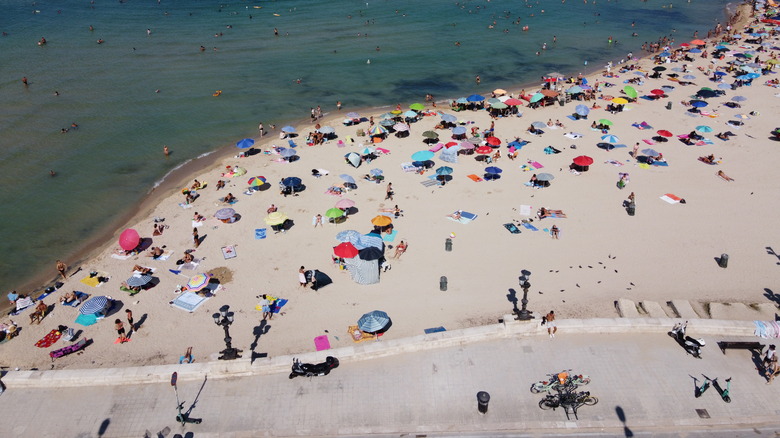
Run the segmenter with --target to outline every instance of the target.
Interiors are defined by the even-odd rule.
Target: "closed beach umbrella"
[[[237,142],[236,145],[238,148],[245,149],[250,147],[254,145],[255,141],[253,139],[249,138],[245,138]]]
[[[340,242],[347,242],[354,243],[358,242],[362,234],[355,230],[344,230],[336,234],[336,240]]]
[[[423,137],[430,139],[435,139],[439,137],[439,135],[437,132],[428,130],[430,131],[424,131],[422,134]]]
[[[287,125],[282,128],[281,129],[282,132],[287,133],[293,133],[295,132],[295,128],[291,126]]]
[[[147,284],[152,280],[152,276],[146,274],[142,274],[144,275],[132,276],[126,280],[126,284],[130,287],[139,287],[143,286]]]
[[[126,251],[130,251],[134,249],[139,245],[140,241],[140,236],[136,230],[132,229],[125,229],[121,234],[119,238],[119,244],[122,249]]]
[[[268,215],[264,220],[266,224],[271,226],[275,225],[279,225],[285,222],[288,218],[286,214],[276,211],[278,212],[273,212]]]
[[[575,107],[575,113],[581,116],[586,116],[589,114],[590,110],[586,105],[580,104]]]
[[[442,120],[449,123],[453,123],[457,121],[457,117],[453,115],[449,114],[442,114],[441,117]]]
[[[537,175],[537,180],[540,181],[548,181],[548,182],[554,179],[555,178],[552,174],[546,173],[541,173]]]
[[[79,312],[84,315],[91,315],[102,311],[106,306],[108,302],[108,297],[104,296],[96,296],[84,302],[80,307]]]
[[[466,133],[466,128],[461,126],[459,126],[452,129],[452,133],[455,135],[462,135]]]
[[[329,218],[336,218],[340,217],[344,215],[344,211],[340,208],[331,208],[326,211],[325,216]]]
[[[355,179],[351,176],[347,174],[341,174],[339,177],[344,181],[348,183],[355,184]]]
[[[592,165],[594,161],[591,157],[582,155],[577,157],[573,158],[573,163],[579,166],[587,166]]]
[[[619,138],[618,137],[614,135],[609,134],[601,137],[601,139],[605,142],[613,144],[615,144],[619,142]]]
[[[339,209],[348,209],[353,207],[357,204],[352,200],[347,198],[343,198],[336,202],[335,207]]]
[[[633,98],[637,98],[638,94],[635,88],[631,86],[625,86],[623,90],[628,97]]]
[[[236,213],[236,211],[232,208],[223,208],[219,210],[214,214],[214,217],[220,220],[224,220],[232,218]]]
[[[337,257],[346,258],[352,258],[358,255],[359,251],[352,243],[348,242],[344,242],[334,247],[334,253]]]
[[[409,108],[412,110],[417,111],[421,111],[425,109],[425,107],[423,104],[419,103],[414,103],[409,106]]]
[[[659,130],[657,131],[658,135],[659,135],[663,137],[672,137],[673,135],[670,131],[666,130]]]
[[[186,286],[188,290],[194,291],[198,291],[204,289],[208,285],[211,278],[211,274],[206,274],[200,273],[202,274],[197,274],[190,278]]]
[[[362,159],[361,161],[361,156],[355,152],[351,152],[345,155],[345,159],[356,168],[360,166]]]
[[[358,328],[363,331],[369,333],[374,333],[385,329],[390,323],[390,319],[386,312],[376,310],[365,314],[358,319]]]
[[[256,177],[251,177],[248,181],[248,185],[254,187],[261,186],[266,183],[266,178],[262,176],[254,176]]]
[[[712,130],[714,129],[709,126],[705,125],[700,125],[695,128],[698,132],[707,133],[714,131]]]
[[[497,167],[493,166],[488,166],[490,167],[485,168],[485,173],[492,174],[499,174],[503,172],[503,170]]]
[[[435,170],[437,175],[449,175],[453,173],[453,169],[451,167],[447,166],[443,166]]]
[[[411,159],[414,161],[425,161],[429,160],[433,158],[435,154],[431,151],[423,150],[424,151],[419,151],[412,154]]]
[[[392,223],[392,219],[388,216],[382,215],[376,215],[371,221],[372,224],[377,226],[382,227],[389,225]]]

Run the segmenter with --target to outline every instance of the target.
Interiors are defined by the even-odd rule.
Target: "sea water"
[[[170,171],[185,162],[246,137],[257,136],[257,124],[300,124],[308,119],[310,108],[320,105],[327,114],[341,100],[344,111],[420,102],[428,92],[441,100],[533,83],[551,70],[574,75],[626,58],[628,51],[640,56],[640,44],[667,35],[678,44],[691,40],[697,29],[701,38],[718,22],[725,22],[725,0],[518,1],[514,0],[308,0],[219,2],[207,0],[82,0],[73,2],[0,0],[0,66],[0,187],[0,284],[11,290],[46,272],[54,272],[54,260],[71,258],[93,238],[115,226],[115,221],[131,212]],[[163,156],[163,144],[172,150],[170,157]],[[61,133],[75,122],[79,128]],[[48,42],[41,47],[37,43],[43,36]]]

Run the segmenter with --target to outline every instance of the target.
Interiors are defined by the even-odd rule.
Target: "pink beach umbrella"
[[[337,208],[342,209],[348,209],[353,207],[356,205],[355,201],[345,198],[340,200],[335,204],[336,209]]]
[[[119,240],[119,244],[122,249],[126,251],[130,251],[136,248],[140,242],[140,236],[136,230],[132,229],[125,229],[121,234]]]

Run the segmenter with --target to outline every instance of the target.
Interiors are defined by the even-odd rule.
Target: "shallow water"
[[[638,55],[641,43],[671,34],[680,43],[724,20],[725,1],[658,2],[654,1],[551,1],[521,2],[505,0],[478,1],[302,0],[218,3],[211,1],[99,1],[65,5],[51,0],[28,3],[0,0],[0,30],[9,33],[0,39],[3,60],[0,71],[0,174],[2,214],[0,218],[0,283],[11,289],[52,268],[54,260],[76,253],[87,239],[105,230],[117,218],[134,209],[164,175],[187,160],[256,133],[258,121],[280,125],[308,120],[309,108],[320,104],[325,112],[334,111],[336,101],[342,100],[345,111],[420,101],[427,92],[441,99],[531,83],[550,70],[573,74],[622,59],[629,50]],[[64,134],[59,131],[74,122],[80,127]],[[174,152],[167,160],[161,152],[165,144]],[[48,42],[41,48],[35,43],[44,35]],[[27,88],[20,82],[23,75],[30,80]]]

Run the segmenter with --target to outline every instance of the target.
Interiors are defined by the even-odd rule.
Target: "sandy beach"
[[[779,279],[778,258],[767,249],[780,247],[768,226],[778,210],[779,182],[773,178],[777,143],[772,137],[780,104],[776,88],[764,84],[777,77],[774,71],[721,96],[706,98],[708,105],[695,114],[686,105],[702,87],[719,89],[706,73],[712,63],[724,70],[737,54],[755,49],[761,45],[735,42],[722,60],[691,54],[694,60],[665,63],[659,79],[646,78],[635,71],[653,74],[653,59],[646,58],[611,67],[614,78],[598,73],[587,78],[589,85],[602,84],[597,95],[619,97],[625,84],[635,87],[640,97],[615,114],[606,111],[609,98],[537,108],[519,107],[522,117],[491,118],[487,111],[452,111],[446,101],[425,109],[433,114],[411,124],[408,138],[391,136],[375,146],[355,131],[370,125],[343,126],[344,112],[330,115],[317,123],[335,128],[337,138],[316,146],[306,146],[305,137],[314,124],[296,126],[297,161],[287,163],[271,152],[274,146],[287,147],[277,130],[256,141],[254,148],[265,152],[246,157],[230,157],[176,185],[154,208],[124,226],[86,262],[69,268],[64,285],[43,301],[53,308],[40,324],[30,325],[31,308],[0,322],[16,321],[20,335],[3,345],[2,367],[75,368],[175,363],[190,345],[196,361],[215,360],[225,335],[210,316],[226,303],[236,315],[230,330],[234,346],[262,357],[314,350],[313,338],[327,334],[331,347],[353,344],[347,329],[369,310],[387,311],[393,321],[384,338],[408,337],[438,326],[453,329],[492,323],[512,311],[510,289],[522,294],[517,280],[522,270],[530,271],[529,307],[538,318],[553,309],[559,318],[614,316],[616,299],[668,301],[767,303]],[[391,267],[376,285],[359,285],[332,261],[336,233],[343,230],[372,231],[371,219],[397,204],[404,216],[392,220],[397,234],[385,252]],[[490,164],[475,160],[475,155],[459,155],[457,164],[441,161],[437,151],[433,168],[421,174],[401,169],[415,152],[430,148],[421,135],[442,121],[437,111],[456,116],[460,126],[486,131],[494,120],[502,157]],[[87,327],[74,323],[80,308],[59,305],[59,297],[70,291],[112,296],[118,303],[106,319]],[[192,313],[172,306],[176,289],[197,273],[211,273],[221,282],[219,290]],[[94,342],[82,352],[52,361],[47,352],[67,345],[61,341],[50,348],[35,348],[35,342],[60,325],[72,327]],[[121,260],[114,257],[123,229],[130,228],[171,254],[167,260],[153,260],[144,253]],[[357,208],[344,223],[313,227],[313,218],[344,198],[354,200]],[[132,296],[119,288],[132,274],[134,264],[154,269],[155,286]],[[131,309],[140,327],[127,344],[115,345],[114,319],[125,321],[125,309]],[[298,269],[302,266],[328,274],[334,283],[315,291],[298,285]],[[371,145],[390,151],[356,169],[345,162],[344,155]],[[256,307],[259,293],[289,300],[279,313],[265,323]],[[274,233],[264,220],[272,203],[295,223],[286,233]],[[640,151],[651,147],[662,154],[667,166],[643,166],[630,154],[638,142]],[[597,147],[605,134],[590,125],[602,118],[613,122],[608,133],[627,146],[606,150]],[[235,223],[224,223],[213,217],[229,192],[239,200],[231,206],[240,216]],[[295,196],[281,196],[278,182],[289,175],[301,178],[306,189]],[[209,184],[187,209],[181,191],[196,179]],[[342,184],[341,173],[353,176],[359,187],[338,197],[327,193],[329,187]],[[686,145],[678,138],[706,124],[703,145]],[[549,187],[537,189],[525,185],[535,173],[555,176]],[[452,180],[441,186],[430,178],[441,165],[453,168]],[[561,121],[564,126],[543,128],[545,134],[533,135],[526,131],[533,122]],[[588,171],[571,172],[572,159],[582,154],[593,158]],[[484,176],[487,165],[502,168],[501,179],[474,181],[466,175]],[[667,76],[685,64],[693,77],[685,85]],[[97,288],[80,282],[93,271],[111,279]],[[506,145],[518,137],[529,142],[510,161]],[[189,248],[199,264],[189,270],[175,264]],[[195,211],[206,218],[197,229],[202,242],[195,250],[192,237]],[[447,216],[460,209],[478,216],[467,224],[452,220]],[[570,120],[578,103],[593,107],[586,120]],[[261,175],[269,182],[249,196],[247,180]],[[538,209],[562,210],[567,217],[538,219]],[[386,177],[379,185],[362,179],[375,167]],[[232,165],[247,169],[247,174],[230,178],[222,175]],[[628,215],[624,203],[633,191],[636,201],[636,215]],[[152,236],[155,218],[165,218],[163,235]],[[391,258],[400,240],[408,243],[408,250],[398,259]],[[673,133],[667,142],[652,141],[661,129]],[[666,84],[664,98],[643,99]],[[438,129],[441,143],[451,142],[449,129]],[[670,193],[686,201],[671,204],[660,198]],[[715,258],[728,253],[728,269],[720,268]],[[225,259],[222,249],[232,245],[237,257]],[[387,183],[393,183],[394,200],[385,200]],[[629,175],[623,190],[616,186],[622,172]],[[514,222],[521,232],[513,235],[503,225]],[[725,141],[715,136],[727,130],[737,135]],[[716,164],[706,164],[697,158],[714,154]],[[327,169],[328,174],[315,179],[311,169]],[[740,95],[739,109],[724,105]],[[777,51],[757,52],[762,62]],[[447,291],[440,291],[440,277],[447,276]],[[256,229],[266,228],[267,236],[257,240]],[[721,77],[728,83],[734,82],[733,71]],[[226,180],[226,188],[216,191],[217,180]],[[720,170],[733,179],[730,183],[717,175]],[[446,238],[452,239],[452,251],[445,251]],[[522,206],[530,206],[531,216],[521,214]],[[558,240],[547,230],[558,227]],[[763,39],[777,45],[777,35]],[[550,145],[561,153],[545,154]],[[632,63],[638,70],[620,71]],[[523,170],[537,162],[542,168]],[[506,89],[516,97],[520,89]],[[623,83],[639,77],[640,83]]]

